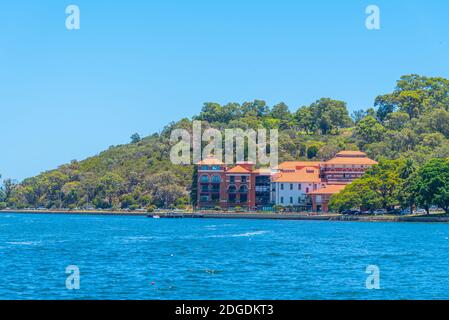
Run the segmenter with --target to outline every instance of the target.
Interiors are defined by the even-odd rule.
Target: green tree
[[[292,116],[287,105],[281,102],[273,107],[269,115],[271,118],[279,121],[279,125],[278,127],[283,130],[287,129],[291,126]]]
[[[379,121],[383,123],[386,118],[397,109],[397,102],[393,94],[386,94],[388,95],[383,95],[376,97],[374,105],[378,108],[376,112],[376,116]]]
[[[397,98],[399,102],[399,108],[403,111],[407,113],[411,119],[419,116],[423,111],[423,106],[424,108],[422,97],[420,91],[403,91],[398,94]]]
[[[316,157],[320,149],[320,146],[318,145],[312,145],[307,148],[307,157],[308,159],[312,159]]]
[[[360,110],[356,110],[352,112],[351,117],[355,124],[357,124],[359,122],[368,115],[367,111],[362,109]]]
[[[404,161],[402,161],[398,171],[401,182],[401,186],[399,189],[398,197],[399,201],[404,208],[409,208],[410,212],[413,212],[416,202],[416,196],[414,188],[414,184],[417,178],[416,175],[418,169],[414,160],[409,158]]]
[[[141,141],[141,138],[139,134],[137,133],[135,133],[131,135],[130,140],[131,138],[131,143],[133,144],[137,143]]]
[[[169,172],[161,172],[146,178],[146,182],[148,190],[150,190],[154,203],[160,207],[169,208],[174,206],[178,198],[186,197],[187,195],[185,188],[181,187],[177,177],[173,173]]]
[[[399,172],[402,160],[388,160],[384,159],[367,171],[361,178],[357,179],[349,185],[341,192],[331,197],[330,206],[339,211],[347,209],[358,208],[366,210],[387,209],[391,209],[400,204],[399,198],[399,194],[402,187],[402,182]]]
[[[314,103],[310,106],[312,113],[317,122],[318,127],[322,134],[337,133],[340,128],[348,127],[352,125],[352,121],[348,113],[345,102],[334,100],[327,98],[322,98]]]
[[[352,125],[352,120],[349,115],[345,102],[331,99],[329,98],[321,98],[321,99],[313,103],[309,106],[300,108],[295,115],[295,119],[299,126],[308,133],[311,132],[319,132],[324,135],[329,134],[338,134],[340,129],[348,127]]]
[[[330,208],[335,211],[342,212],[343,210],[356,209],[354,208],[372,211],[381,207],[382,203],[382,200],[379,194],[375,189],[372,183],[372,179],[359,179],[344,188],[340,193],[332,195],[329,204]]]
[[[367,116],[357,124],[355,131],[355,135],[359,141],[359,145],[363,148],[365,145],[382,141],[385,133],[385,129],[376,119],[371,116]]]
[[[393,112],[388,114],[384,119],[384,127],[390,130],[402,130],[409,122],[409,118],[408,114],[404,112],[399,111],[397,112]]]
[[[78,203],[80,194],[80,182],[78,181],[73,181],[66,183],[62,188],[62,190],[64,202],[65,207],[69,208],[74,207]]]
[[[98,190],[98,194],[102,195],[102,199],[98,199],[100,200],[107,199],[108,207],[112,209],[114,202],[123,190],[124,181],[122,177],[115,173],[108,173],[99,179]]]
[[[414,184],[414,189],[416,196],[416,200],[419,205],[426,210],[429,215],[430,212],[430,207],[433,205],[437,205],[444,209],[448,214],[449,206],[449,199],[448,195],[449,187],[449,161],[446,159],[432,159],[425,163],[418,171],[417,178]]]
[[[241,106],[243,116],[257,117],[260,118],[266,116],[269,112],[269,108],[264,100],[255,100],[251,102],[246,102],[242,104],[242,108]]]
[[[317,131],[318,129],[316,121],[316,119],[314,119],[314,116],[310,107],[300,107],[296,112],[294,117],[297,124],[300,129],[301,130],[305,131],[306,134],[310,134]]]
[[[371,186],[371,188],[377,192],[381,199],[381,207],[384,209],[391,209],[399,204],[398,196],[401,185],[401,180],[399,176],[399,171],[401,160],[389,160],[383,159],[375,166],[368,170],[366,174],[362,179],[369,179],[368,182]]]

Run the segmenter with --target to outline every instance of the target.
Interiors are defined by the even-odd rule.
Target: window
[[[214,175],[212,178],[212,182],[215,183],[220,183],[221,181],[221,179],[219,175]]]
[[[221,169],[220,166],[214,165],[216,166],[212,166],[212,170],[217,171],[219,171]]]
[[[209,176],[206,175],[202,175],[200,179],[201,182],[204,183],[208,183],[209,181]]]
[[[200,169],[203,170],[209,170],[209,166],[203,165],[203,167],[202,165]]]
[[[302,198],[300,197],[298,197],[298,203],[301,203],[302,202]]]
[[[236,186],[232,185],[230,185],[228,191],[229,189],[229,193],[236,193]]]
[[[290,197],[290,204],[293,204],[293,197]]]
[[[293,184],[290,184],[290,190],[293,190]]]
[[[281,197],[280,200],[280,201],[283,205],[284,201],[284,197]]]
[[[246,185],[241,185],[239,189],[239,192],[241,193],[245,193],[249,190],[248,189]]]
[[[235,176],[230,176],[230,183],[235,183]]]
[[[207,202],[208,200],[208,196],[201,196],[200,199],[201,202]]]
[[[309,193],[309,188],[306,188],[306,193]]]
[[[283,189],[284,191],[284,184],[282,184],[280,186],[282,191]]]
[[[215,201],[219,201],[220,197],[220,195],[218,194],[212,194],[211,200],[217,202]]]
[[[247,181],[247,177],[246,176],[242,176],[241,178],[241,182],[244,183],[248,182]]]
[[[298,190],[301,190],[302,186],[301,188],[301,184],[298,184]]]

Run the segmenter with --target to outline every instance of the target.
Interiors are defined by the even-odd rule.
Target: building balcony
[[[357,178],[328,178],[327,177],[326,182],[331,183],[349,183],[355,180]]]
[[[331,172],[364,172],[369,168],[322,168],[322,170],[320,171],[328,173]]]
[[[220,190],[221,189],[214,188],[201,188],[201,190],[200,188],[201,192],[218,192],[219,194]]]

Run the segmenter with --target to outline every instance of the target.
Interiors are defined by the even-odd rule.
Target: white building
[[[292,172],[290,171],[277,173],[272,179],[272,183],[271,202],[276,205],[285,206],[302,206],[306,205],[307,197],[308,193],[324,187],[326,183],[322,183],[320,177],[320,169],[316,167],[304,167],[296,171]]]

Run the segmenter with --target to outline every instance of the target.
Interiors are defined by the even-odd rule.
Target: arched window
[[[249,188],[245,185],[241,185],[239,189],[239,192],[242,193],[247,193],[248,189]]]
[[[206,175],[202,175],[200,179],[201,182],[204,183],[208,183],[209,181],[209,176]]]
[[[230,193],[235,193],[237,189],[236,190],[236,186],[232,185],[228,187],[230,188],[228,189]]]
[[[220,183],[221,181],[221,177],[218,175],[214,175],[212,178],[212,183]]]

